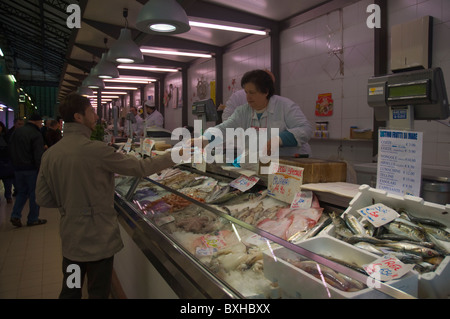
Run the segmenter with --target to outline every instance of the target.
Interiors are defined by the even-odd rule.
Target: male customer
[[[32,114],[29,118],[27,122],[23,127],[17,128],[11,136],[9,145],[11,158],[14,167],[15,177],[15,185],[17,188],[17,194],[11,216],[11,223],[18,228],[22,226],[21,220],[22,212],[27,200],[29,201],[29,211],[27,221],[27,226],[41,225],[46,223],[46,219],[39,219],[39,206],[36,204],[35,195],[36,182],[43,152],[44,152],[44,141],[40,129],[42,126],[42,117],[38,114]]]
[[[68,288],[67,280],[73,273],[66,268],[72,264],[79,265],[81,272],[81,281],[87,273],[89,298],[108,298],[110,291],[114,255],[123,247],[118,224],[117,213],[114,208],[114,174],[133,176],[147,176],[174,165],[170,153],[154,158],[138,159],[133,156],[115,152],[114,148],[103,142],[90,140],[90,136],[96,124],[98,118],[88,99],[77,94],[69,94],[58,109],[65,123],[63,138],[44,153],[38,179],[36,191],[37,201],[41,206],[58,208],[61,214],[60,231],[62,246],[64,280],[60,298],[81,298],[81,288]]]

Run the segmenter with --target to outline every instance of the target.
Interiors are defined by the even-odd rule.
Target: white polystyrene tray
[[[298,268],[283,260],[287,258],[296,259],[298,255],[291,250],[284,248],[273,249],[273,254],[269,251],[264,251],[264,273],[266,277],[273,282],[277,282],[281,289],[283,297],[288,298],[315,298],[313,299],[332,298],[370,299],[377,298],[389,298],[391,297],[377,290],[371,288],[367,288],[354,292],[345,292],[325,284],[320,280]],[[304,241],[297,245],[314,253],[324,255],[329,255],[350,262],[354,262],[360,265],[368,264],[376,260],[378,256],[357,249],[351,245],[330,237],[325,236],[321,237],[315,237]],[[416,272],[409,272],[401,278],[387,282],[387,284],[411,295],[417,298],[418,284],[418,277]]]
[[[357,210],[377,203],[381,203],[392,208],[404,208],[415,216],[423,218],[430,218],[447,225],[447,231],[450,231],[450,204],[444,205],[424,201],[422,198],[408,195],[402,196],[391,194],[381,190],[373,188],[367,185],[361,185],[358,193],[350,202],[348,207],[343,214],[350,214],[359,217]],[[450,294],[450,256],[447,255],[435,271],[419,275],[419,279],[418,298],[449,298]],[[318,235],[325,236],[335,237],[334,227],[331,225]],[[450,243],[441,241],[444,246],[450,248]],[[356,247],[354,248],[363,251]]]

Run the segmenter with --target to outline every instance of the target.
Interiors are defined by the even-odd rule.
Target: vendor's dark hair
[[[275,88],[274,87],[274,83],[272,78],[266,71],[262,70],[253,70],[245,73],[241,80],[241,87],[248,83],[252,83],[256,86],[257,90],[263,93],[267,93],[267,99],[274,95]]]
[[[82,114],[84,115],[87,108],[91,105],[89,99],[77,93],[72,93],[67,95],[63,102],[59,105],[59,112],[64,122],[75,122],[74,115],[76,113]]]

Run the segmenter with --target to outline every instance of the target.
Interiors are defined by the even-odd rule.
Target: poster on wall
[[[332,94],[330,93],[327,93],[323,94],[319,94],[316,103],[315,115],[318,116],[331,116],[333,113],[333,106],[334,102],[332,98]]]

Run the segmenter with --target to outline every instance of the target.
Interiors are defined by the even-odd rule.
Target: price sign
[[[155,143],[155,141],[149,138],[145,138],[143,141],[143,144],[141,144],[142,154],[144,155],[151,156],[151,151]]]
[[[380,203],[373,205],[357,210],[358,213],[369,221],[373,225],[376,227],[379,227],[384,225],[401,216],[394,210]]]
[[[243,175],[241,175],[241,176],[231,182],[229,185],[243,192],[253,187],[259,180],[259,178],[254,176],[250,176],[250,177]]]
[[[291,204],[291,209],[307,209],[311,207],[313,194],[312,195],[312,191],[307,190],[309,191],[302,191],[296,194]]]
[[[376,260],[372,263],[363,266],[364,269],[371,277],[384,282],[400,278],[408,272],[413,269],[414,265],[410,264],[407,265],[403,263],[391,254],[386,254],[388,255],[383,256]]]
[[[280,164],[273,162],[271,162],[269,169],[270,174],[268,178],[268,195],[273,197],[281,201],[288,203],[292,203],[294,197],[300,190],[302,185],[304,168],[287,165]]]
[[[125,142],[124,150],[128,153],[130,152],[132,143],[132,139],[130,138],[128,138],[126,144]]]

